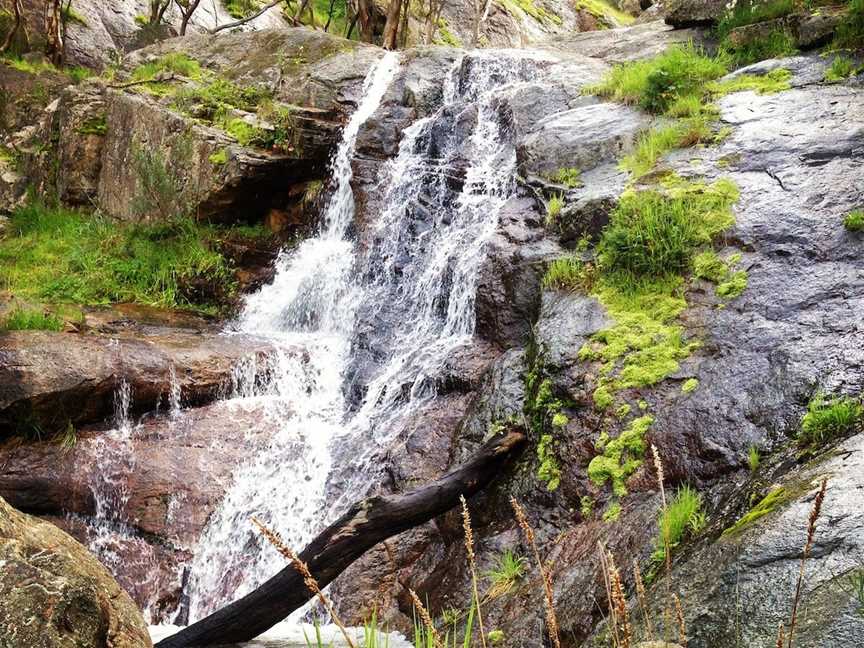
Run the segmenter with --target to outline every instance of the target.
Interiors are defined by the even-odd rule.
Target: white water
[[[370,226],[371,243],[361,249],[349,234],[354,218],[351,163],[359,130],[376,109],[399,69],[397,55],[388,53],[368,74],[360,104],[348,123],[331,166],[334,189],[319,233],[279,259],[275,281],[248,298],[236,329],[269,337],[288,347],[306,349],[306,355],[280,353],[270,370],[271,380],[263,386],[237,375],[235,394],[240,397],[257,397],[278,426],[268,448],[236,473],[234,483],[202,535],[192,566],[188,590],[191,622],[249,591],[284,567],[284,559],[254,532],[248,519],[255,514],[298,549],[379,478],[376,455],[404,431],[404,421],[436,395],[434,381],[447,357],[473,338],[476,285],[486,243],[498,226],[498,212],[515,188],[515,149],[497,108],[495,90],[524,78],[532,66],[520,65],[513,53],[489,52],[458,63],[448,75],[441,109],[404,130],[398,156],[384,166],[377,193],[381,207]],[[477,118],[466,139],[456,129],[460,113],[476,110]],[[364,395],[358,402],[347,397],[358,383]]]

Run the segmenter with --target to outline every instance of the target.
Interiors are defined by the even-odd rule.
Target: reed
[[[794,631],[797,619],[797,613],[804,581],[806,562],[811,551],[815,532],[816,523],[820,515],[827,487],[827,479],[823,479],[819,490],[813,504],[808,521],[808,530],[800,564],[794,597],[789,627],[787,648],[792,648]]]
[[[671,588],[670,584],[671,572],[671,550],[668,525],[665,529],[660,528],[663,539],[665,558],[666,577],[664,578],[666,594],[666,604],[664,610],[663,642],[669,643],[669,628],[671,624]],[[657,476],[658,485],[661,496],[662,515],[661,519],[667,515],[668,507],[665,491],[664,483],[665,479],[662,461],[655,445],[651,444],[652,455]]]
[[[650,615],[648,611],[647,598],[644,582],[638,563],[634,558],[633,565],[633,573],[638,602],[643,616],[646,632],[650,641],[653,641],[655,637],[654,630]]]
[[[630,625],[623,585],[620,574],[614,562],[614,556],[610,553],[608,554],[609,578],[611,586],[612,600],[609,607],[614,607],[616,620],[621,623],[620,642],[620,648],[630,648],[632,639],[632,630]]]
[[[416,610],[424,626],[425,626],[427,635],[431,637],[434,648],[442,648],[440,636],[435,627],[430,615],[416,593],[413,589],[409,589],[409,594]]]
[[[559,629],[554,603],[554,596],[551,575],[547,567],[541,559],[537,546],[534,532],[528,520],[524,510],[515,498],[511,497],[510,502],[519,525],[527,541],[531,548],[540,573],[544,589],[544,601],[548,633],[554,648],[560,648]]]
[[[307,588],[312,594],[316,596],[331,618],[333,622],[340,630],[350,648],[357,648],[356,644],[339,618],[334,609],[332,604],[322,591],[307,565],[283,540],[280,534],[270,529],[253,515],[252,521],[264,537],[268,541],[295,567],[302,577]]]
[[[673,595],[674,599],[679,635],[679,643],[683,648],[687,648],[687,637],[686,628],[681,601],[679,595]]]
[[[477,580],[476,563],[474,549],[473,533],[470,516],[465,498],[460,495],[460,499],[462,510],[463,527],[465,536],[464,540],[472,582],[472,588],[478,623],[483,648],[486,648],[485,630],[483,624],[480,601],[478,590]]]

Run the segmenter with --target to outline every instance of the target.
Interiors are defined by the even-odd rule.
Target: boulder
[[[114,580],[104,567],[78,543],[54,525],[18,512],[0,498],[0,561],[3,565],[3,577],[0,581],[0,632],[6,645],[33,648],[73,648],[79,646],[126,648],[148,648],[152,646],[143,618],[133,602]]]
[[[245,336],[207,334],[191,331],[158,329],[140,337],[44,332],[7,332],[0,337],[0,429],[3,437],[15,434],[34,435],[49,434],[110,417],[114,411],[115,392],[124,382],[132,389],[131,411],[138,412],[156,408],[160,402],[166,402],[173,389],[189,404],[203,403],[216,397],[230,382],[233,369],[245,359],[262,359],[273,349],[269,342]]]
[[[665,9],[664,20],[669,25],[678,28],[712,24],[718,21],[726,11],[726,2],[722,0],[666,0],[664,5]]]

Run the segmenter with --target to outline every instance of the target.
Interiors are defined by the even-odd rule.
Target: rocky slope
[[[862,485],[860,433],[812,457],[799,457],[791,440],[815,390],[858,396],[864,387],[864,285],[861,236],[842,229],[842,216],[864,203],[861,187],[864,88],[858,76],[836,85],[823,83],[827,61],[813,55],[760,63],[743,72],[760,75],[781,67],[791,71],[790,88],[776,93],[737,92],[718,100],[722,142],[669,153],[644,185],[666,173],[703,182],[728,177],[739,189],[734,225],[724,234],[720,254],[738,254],[749,283],[740,298],[722,301],[709,282],[694,279],[686,284],[687,309],[679,316],[686,338],[700,344],[674,374],[652,387],[628,388],[619,396],[634,414],[645,408],[654,418],[646,437],[663,458],[668,493],[687,483],[702,492],[708,519],[706,529],[675,553],[671,580],[682,595],[691,648],[773,644],[778,621],[787,615],[815,481],[829,476],[829,488],[809,569],[797,646],[844,646],[864,632],[864,622],[845,580],[863,566],[864,520],[857,502]],[[615,438],[637,415],[612,416],[594,406],[599,366],[578,352],[613,320],[592,295],[543,289],[542,277],[549,262],[574,250],[583,236],[597,237],[631,179],[617,164],[656,119],[635,108],[600,100],[583,92],[615,63],[652,56],[674,43],[703,39],[703,32],[651,22],[636,27],[559,38],[536,51],[537,78],[506,91],[496,109],[515,139],[522,180],[489,245],[476,300],[477,341],[435,376],[439,397],[404,425],[400,439],[387,453],[388,489],[399,490],[444,471],[474,449],[492,427],[532,407],[525,378],[542,375],[567,418],[554,438],[561,483],[552,491],[537,477],[539,433],[532,429],[532,449],[472,505],[480,571],[491,569],[504,548],[528,555],[508,506],[512,496],[526,505],[543,555],[550,559],[563,646],[579,646],[603,636],[597,628],[606,596],[598,561],[598,542],[611,550],[632,589],[631,562],[651,572],[660,499],[651,461],[644,461],[629,476],[618,519],[603,520],[603,511],[619,499],[587,477],[602,431]],[[254,203],[263,215],[287,203],[297,209],[308,182],[321,179],[340,124],[356,103],[362,78],[381,51],[301,29],[170,40],[136,54],[125,71],[170,52],[186,52],[215,74],[240,85],[263,84],[281,104],[298,107],[294,134],[308,144],[290,152],[257,151],[173,108],[166,99],[93,83],[66,92],[43,126],[59,134],[59,146],[82,170],[46,181],[67,183],[62,195],[95,197],[106,210],[122,219],[138,185],[127,164],[136,137],[164,152],[168,166],[187,171],[201,217],[226,218]],[[135,468],[124,475],[122,517],[133,531],[118,550],[117,578],[156,616],[175,609],[181,598],[183,565],[237,465],[262,447],[271,432],[252,399],[240,411],[220,402],[173,417],[148,416],[130,443]],[[22,350],[19,336],[4,336],[7,413],[26,406],[42,414],[62,400],[67,418],[85,424],[104,419],[120,375],[110,354],[115,345],[133,361],[125,366],[145,409],[170,390],[168,369],[173,363],[189,400],[206,401],[242,354],[264,355],[253,343],[200,335],[189,353],[183,338],[166,341],[153,333],[111,344],[84,339],[81,352],[66,348],[60,333]],[[450,514],[377,548],[349,570],[333,589],[344,617],[358,622],[374,606],[391,627],[412,627],[409,587],[427,597],[434,615],[468,604],[470,588],[459,518]],[[85,426],[71,452],[51,443],[9,444],[0,449],[0,493],[19,508],[56,520],[87,541],[100,505],[97,498],[106,425]],[[431,113],[442,102],[444,69],[452,69],[461,52],[447,48],[417,48],[402,53],[402,66],[379,108],[359,132],[354,181],[357,236],[368,242],[370,215],[381,209],[376,180],[409,124]],[[491,599],[483,615],[487,627],[503,630],[508,645],[535,645],[545,625],[535,569],[511,591]],[[722,534],[774,485],[788,495],[753,524]],[[77,380],[47,380],[60,352],[78,362]],[[82,135],[75,126],[89,111],[106,115],[106,133]],[[543,196],[561,193],[565,204],[557,227],[547,226]],[[556,185],[548,177],[564,167],[581,170],[581,187]],[[196,161],[190,167],[179,159],[178,135],[191,134]],[[650,605],[663,608],[663,578],[649,592]],[[751,446],[765,457],[758,472],[747,466]],[[226,169],[210,159],[226,146],[231,151]]]

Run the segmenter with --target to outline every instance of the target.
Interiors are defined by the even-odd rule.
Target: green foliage
[[[94,76],[94,74],[92,70],[88,68],[80,66],[76,66],[65,68],[64,71],[70,78],[74,84],[78,84],[85,80]]]
[[[813,445],[822,444],[852,434],[864,419],[864,406],[856,399],[849,397],[839,397],[826,400],[823,394],[817,393],[808,405],[808,409],[802,420],[798,440],[800,445]]]
[[[594,512],[595,502],[593,498],[589,496],[585,495],[585,496],[580,497],[580,512],[584,520],[586,520],[592,517]]]
[[[622,159],[620,164],[621,168],[631,172],[635,177],[639,177],[649,172],[663,155],[673,149],[687,147],[713,139],[713,133],[707,120],[702,115],[677,121],[663,127],[652,129],[640,135],[635,148],[633,152]],[[680,101],[672,107],[684,109]]]
[[[673,549],[688,535],[696,535],[704,526],[707,518],[702,510],[702,496],[687,485],[679,488],[671,499],[665,509],[661,511],[659,523],[660,531],[659,535],[655,542],[655,550],[651,558],[656,562],[663,562],[666,557],[666,547]]]
[[[227,164],[229,151],[228,151],[227,147],[224,147],[209,156],[209,161],[213,164],[219,166]]]
[[[625,482],[636,469],[641,465],[645,450],[645,434],[654,420],[649,414],[635,419],[615,438],[606,443],[602,449],[602,454],[594,457],[588,465],[588,476],[596,486],[602,486],[611,481],[613,491],[617,497],[623,497],[627,493]]]
[[[497,629],[489,632],[487,638],[492,645],[502,644],[505,638],[505,634],[501,629]]]
[[[557,489],[560,484],[560,479],[561,475],[560,466],[554,451],[554,437],[550,434],[543,434],[541,437],[537,447],[537,453],[539,464],[537,475],[540,480],[545,483],[548,491],[553,491]]]
[[[155,60],[141,64],[132,71],[131,78],[132,82],[152,81],[159,75],[163,73],[173,73],[194,80],[202,78],[202,71],[199,62],[188,55],[180,52],[170,52]]]
[[[224,5],[226,10],[234,19],[242,19],[247,17],[257,11],[260,7],[258,0],[224,0]]]
[[[583,9],[602,21],[610,23],[614,26],[626,26],[632,24],[635,19],[632,15],[622,11],[612,4],[603,0],[577,0],[576,4],[577,8]]]
[[[334,642],[332,641],[328,644],[324,642],[321,632],[320,623],[316,617],[314,620],[313,618],[314,636],[311,640],[307,634],[305,628],[303,630],[304,638],[307,648],[333,648]]]
[[[794,499],[794,495],[781,486],[773,489],[748,512],[722,533],[722,537],[728,537],[737,534],[754,524],[755,522],[771,513],[779,507]]]
[[[710,57],[692,44],[672,46],[655,58],[616,65],[599,84],[588,88],[589,92],[630,104],[637,104],[653,113],[662,113],[679,98],[689,95],[700,95],[703,84],[727,74],[727,66],[724,60]]]
[[[731,205],[738,200],[738,190],[729,180],[719,180],[710,185],[694,184],[681,187],[671,196],[652,191],[631,192],[623,196],[603,233],[597,249],[600,267],[604,273],[621,273],[635,277],[658,278],[684,272],[690,269],[692,257],[698,247],[711,242],[712,238],[733,224]]]
[[[837,27],[835,31],[835,37],[832,43],[832,47],[836,49],[857,49],[864,48],[864,0],[849,0],[848,5],[848,14]]]
[[[57,72],[57,68],[49,61],[45,59],[40,59],[31,61],[15,56],[4,56],[2,59],[5,64],[21,72],[33,75],[39,75],[46,72]]]
[[[777,68],[763,75],[740,74],[728,80],[712,82],[707,85],[708,90],[716,96],[722,96],[730,93],[742,91],[754,91],[760,94],[770,94],[790,89],[791,72],[784,68]]]
[[[748,450],[748,464],[751,471],[753,473],[757,472],[759,468],[761,462],[761,458],[759,450],[757,446],[751,445]]]
[[[525,576],[527,562],[526,558],[517,555],[510,549],[506,549],[503,553],[498,556],[494,568],[488,571],[485,575],[491,581],[494,586],[500,590],[508,589]]]
[[[840,82],[858,73],[858,68],[852,60],[842,55],[837,54],[834,58],[831,64],[826,71],[825,76],[825,80],[829,82]]]
[[[552,182],[571,188],[582,187],[581,172],[578,168],[572,167],[567,168],[562,168],[547,177]]]
[[[576,256],[570,256],[552,260],[542,280],[543,289],[551,290],[574,291],[590,287],[591,279],[591,269]]]
[[[173,106],[182,112],[209,122],[214,122],[226,119],[227,114],[233,109],[237,109],[249,112],[255,112],[263,102],[270,98],[271,94],[268,90],[255,86],[240,86],[228,80],[216,77],[199,84],[184,87],[178,90],[173,97]]]
[[[104,136],[107,132],[107,120],[106,115],[102,114],[102,115],[92,117],[87,119],[77,130],[78,134]]]
[[[747,287],[748,283],[748,273],[744,270],[739,270],[728,274],[725,280],[720,283],[716,286],[716,294],[720,297],[726,299],[733,299],[741,295]]]
[[[113,222],[96,215],[59,208],[49,208],[40,203],[33,203],[13,211],[7,235],[0,243],[0,285],[17,297],[27,300],[82,304],[106,304],[114,302],[133,302],[162,307],[187,307],[211,313],[231,296],[235,283],[228,262],[214,247],[226,230],[180,218],[169,222],[131,225]]]
[[[61,7],[61,19],[65,24],[74,23],[86,27],[88,24],[85,18],[74,9],[70,4]]]
[[[547,203],[547,223],[551,224],[555,222],[560,214],[564,203],[563,198],[559,193],[551,197]]]
[[[373,610],[371,618],[364,622],[364,635],[362,648],[389,648],[389,635],[386,629],[382,630],[379,626],[377,615],[377,610]]]
[[[740,296],[747,287],[748,279],[747,271],[741,270],[736,272],[732,269],[740,260],[740,255],[733,255],[724,260],[719,257],[713,250],[707,250],[697,255],[694,260],[694,276],[716,283],[716,293],[720,298],[731,299]]]
[[[449,24],[445,18],[439,17],[435,38],[433,38],[433,43],[437,45],[442,45],[459,48],[463,47],[462,41],[449,29]]]
[[[695,378],[688,378],[682,385],[682,392],[686,394],[692,393],[697,389],[699,384],[699,380]]]
[[[723,17],[718,23],[716,31],[721,38],[726,36],[735,28],[753,24],[786,16],[793,12],[795,8],[794,0],[739,0]]]
[[[37,330],[60,331],[63,329],[63,321],[54,315],[40,310],[31,310],[16,308],[0,322],[0,330],[12,331],[15,330]]]
[[[189,209],[188,205],[183,205],[184,181],[170,168],[164,152],[157,148],[149,148],[133,142],[131,149],[133,167],[136,174],[136,192],[132,202],[132,208],[140,216],[155,215],[162,218],[169,218],[175,215],[186,216]],[[177,140],[173,155],[180,167],[187,166],[192,156],[192,141],[186,137]]]
[[[787,57],[797,53],[795,38],[785,31],[778,29],[763,37],[739,46],[733,45],[727,41],[721,42],[721,50],[728,59],[734,62],[736,67],[744,66],[767,59]]]
[[[620,501],[615,500],[609,504],[609,506],[603,511],[602,518],[604,522],[612,522],[617,520],[620,516],[621,510],[621,506]]]
[[[846,230],[852,232],[857,232],[864,231],[864,210],[854,210],[845,217],[843,223]]]

